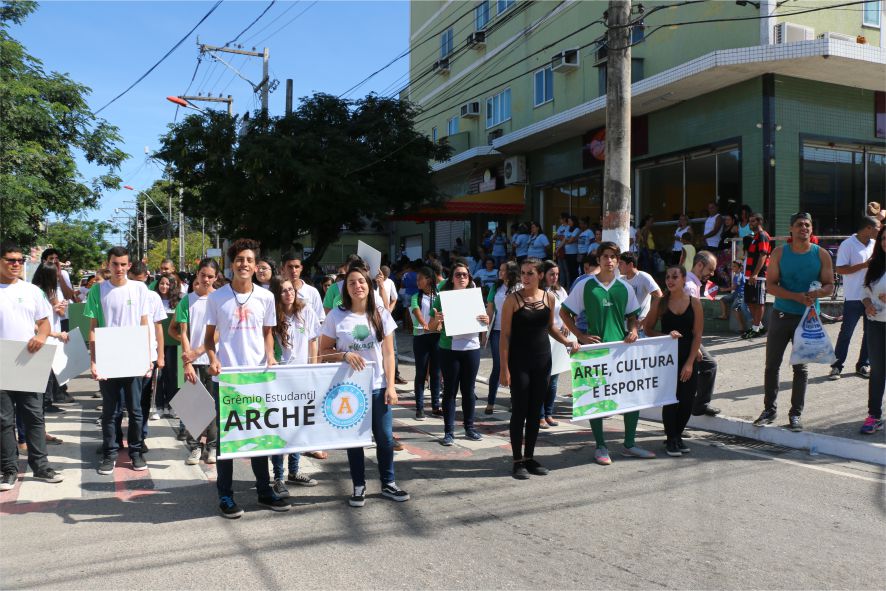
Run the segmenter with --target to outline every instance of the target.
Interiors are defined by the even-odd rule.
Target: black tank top
[[[542,364],[550,362],[550,346],[548,338],[548,328],[550,321],[550,308],[547,304],[547,294],[539,301],[529,302],[525,301],[519,292],[515,292],[519,305],[512,318],[509,348],[509,359],[520,360],[521,363]]]
[[[678,341],[678,360],[681,367],[684,364],[690,355],[690,348],[693,340],[694,320],[694,311],[690,299],[690,303],[682,314],[675,314],[666,306],[665,311],[661,318],[662,333],[668,334],[672,331],[676,331],[680,332],[682,336]]]

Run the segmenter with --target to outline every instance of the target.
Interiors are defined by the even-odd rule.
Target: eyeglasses
[[[470,274],[462,272],[460,273],[458,272],[453,274],[453,277],[458,278],[468,278]]]
[[[5,262],[10,265],[21,265],[25,262],[23,258],[6,258],[4,257]]]

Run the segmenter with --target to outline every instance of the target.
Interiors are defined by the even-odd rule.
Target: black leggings
[[[690,378],[686,383],[678,380],[676,394],[678,403],[666,405],[662,407],[662,419],[667,439],[680,438],[692,413],[697,387],[697,372],[693,371]]]
[[[512,407],[512,413],[510,421],[510,438],[514,460],[529,459],[533,457],[538,434],[541,408],[549,386],[551,366],[551,358],[547,356],[545,364],[543,360],[521,360],[509,357],[508,364],[510,375],[510,388]],[[524,424],[525,426],[525,452],[523,452],[524,440]]]

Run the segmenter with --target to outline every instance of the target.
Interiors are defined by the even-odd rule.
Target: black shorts
[[[758,278],[753,286],[749,281],[745,283],[744,288],[745,304],[765,304],[766,300],[766,283],[765,278]]]

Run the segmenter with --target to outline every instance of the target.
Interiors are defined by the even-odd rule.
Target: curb
[[[860,441],[828,435],[806,432],[795,433],[780,427],[756,427],[749,421],[728,417],[692,416],[687,426],[698,429],[736,436],[800,450],[807,450],[812,455],[824,454],[878,465],[886,467],[886,444]],[[659,409],[647,409],[641,411],[641,418],[661,422],[661,414]]]

